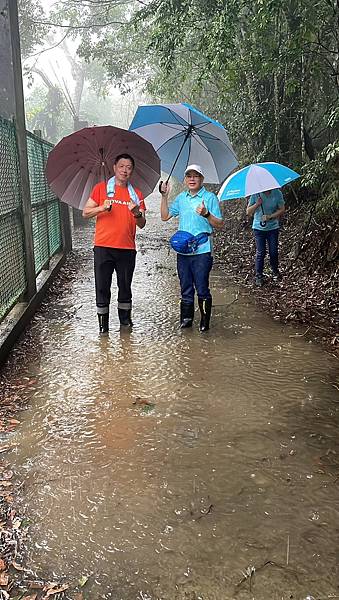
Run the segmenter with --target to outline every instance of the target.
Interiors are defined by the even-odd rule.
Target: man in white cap
[[[168,184],[163,183],[161,187],[162,198],[161,203],[161,219],[166,222],[173,217],[179,217],[179,230],[197,236],[206,232],[205,240],[197,246],[194,252],[188,254],[178,251],[177,258],[177,268],[181,290],[180,324],[181,328],[191,327],[194,319],[194,298],[196,290],[201,316],[200,331],[207,331],[209,328],[212,304],[212,299],[209,287],[209,275],[213,264],[212,249],[212,238],[213,228],[220,229],[224,226],[218,200],[215,194],[207,191],[203,185],[204,174],[200,164],[190,164],[185,171],[185,183],[188,189],[179,194],[168,207],[168,198],[170,189]]]

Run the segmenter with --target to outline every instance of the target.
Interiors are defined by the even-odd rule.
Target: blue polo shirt
[[[251,195],[249,201],[248,206],[252,206],[256,203],[260,196],[262,200],[263,212],[261,206],[257,208],[254,214],[252,228],[257,230],[266,231],[275,229],[279,228],[279,219],[274,219],[267,221],[266,226],[262,227],[260,224],[263,214],[271,214],[280,208],[284,207],[284,201],[282,193],[279,188],[271,190],[269,196],[264,192],[259,194],[255,194]]]
[[[211,214],[217,218],[222,219],[222,216],[217,196],[213,193],[206,190],[203,186],[193,197],[188,190],[183,192],[178,195],[171,204],[169,208],[169,214],[173,217],[179,217],[179,225],[178,229],[196,235],[200,233],[205,232],[212,234],[213,228],[205,217],[200,216],[195,210],[203,201],[206,208]],[[194,254],[200,254],[212,251],[212,241],[210,235],[208,241],[200,245]]]

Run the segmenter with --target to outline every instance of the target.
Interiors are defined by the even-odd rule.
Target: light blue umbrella
[[[219,192],[218,197],[220,201],[228,200],[245,197],[262,192],[283,187],[285,185],[300,177],[300,175],[291,169],[278,163],[272,162],[267,162],[263,163],[259,163],[248,166],[232,174],[226,179]]]
[[[222,125],[204,114],[187,103],[180,104],[168,104],[139,106],[129,128],[152,144],[161,160],[161,168],[169,177],[173,174],[178,179],[183,181],[185,170],[189,164],[199,164],[204,172],[205,182],[210,183],[221,183],[228,174],[239,165],[226,131]]]

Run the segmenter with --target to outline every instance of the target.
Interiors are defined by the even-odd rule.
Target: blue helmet
[[[189,232],[178,230],[170,239],[170,245],[176,252],[184,254],[190,254],[196,252],[199,245],[205,243],[208,239],[209,234],[205,232],[199,234],[195,236]]]

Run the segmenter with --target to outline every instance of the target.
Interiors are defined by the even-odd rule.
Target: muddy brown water
[[[217,600],[254,597],[263,600],[338,597],[339,470],[337,361],[290,327],[282,327],[255,307],[250,296],[241,294],[235,303],[238,290],[229,285],[216,265],[211,279],[215,307],[210,331],[203,335],[198,332],[198,313],[192,330],[178,330],[179,292],[174,258],[166,244],[171,228],[159,221],[157,201],[152,201],[147,228],[138,235],[138,254],[134,285],[134,327],[130,333],[119,329],[113,288],[110,336],[102,339],[97,334],[92,268],[91,227],[78,232],[76,245],[82,258],[78,277],[33,323],[33,339],[39,358],[22,368],[37,382],[28,388],[29,408],[21,414],[21,426],[11,437],[14,448],[10,457],[18,479],[24,482],[19,508],[30,522],[28,538],[28,566],[39,576],[53,580],[62,578],[75,585],[82,576],[90,577],[84,589],[84,598],[134,600]],[[253,566],[257,572],[239,586]]]

